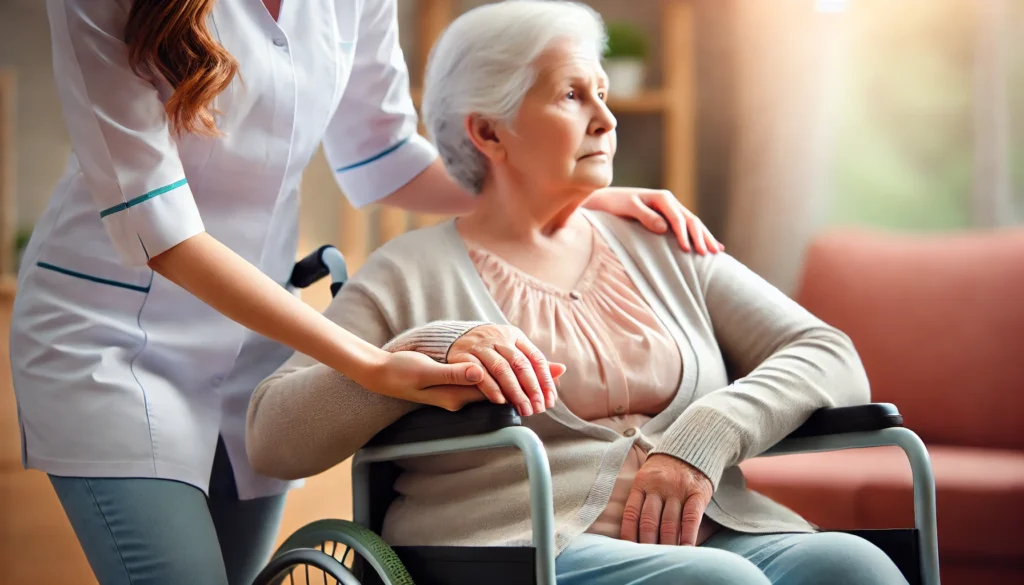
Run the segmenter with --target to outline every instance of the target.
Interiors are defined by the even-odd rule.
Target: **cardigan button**
[[[625,430],[624,435],[627,437],[631,437],[635,435],[637,431],[635,428],[630,428]]]
[[[581,294],[576,291],[572,291],[569,293],[569,297],[573,300],[580,300],[581,298]]]

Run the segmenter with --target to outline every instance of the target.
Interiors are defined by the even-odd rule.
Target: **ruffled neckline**
[[[471,242],[465,242],[470,257],[480,273],[487,273],[502,280],[513,279],[529,287],[559,298],[570,300],[576,300],[591,290],[594,284],[605,271],[608,265],[615,260],[614,253],[597,231],[592,225],[591,235],[592,239],[592,251],[586,267],[574,286],[569,289],[564,289],[532,275],[509,262],[497,253]]]

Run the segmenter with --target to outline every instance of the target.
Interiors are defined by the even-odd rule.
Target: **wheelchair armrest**
[[[903,426],[903,419],[898,410],[894,405],[887,403],[874,403],[861,405],[820,409],[813,413],[804,424],[786,438],[797,438],[840,434],[844,433],[874,431],[889,428]]]
[[[368,442],[366,446],[390,446],[432,440],[482,434],[513,426],[520,426],[522,421],[512,405],[500,405],[487,402],[480,402],[468,405],[455,412],[435,407],[425,407],[408,414],[380,432]]]

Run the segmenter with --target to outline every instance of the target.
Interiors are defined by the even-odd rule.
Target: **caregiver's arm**
[[[425,360],[421,363],[403,362],[332,322],[290,293],[240,256],[205,232],[201,232],[151,259],[149,264],[152,269],[189,292],[229,318],[262,335],[308,355],[335,370],[343,372],[366,388],[391,396],[403,396],[415,389],[445,384],[462,384],[471,392],[485,373],[473,367],[479,377],[471,381],[467,364],[447,365]],[[428,402],[437,394],[416,394],[417,401]]]
[[[430,165],[413,179],[380,201],[380,203],[414,212],[444,215],[460,215],[471,211],[475,204],[475,197],[458,185],[446,171],[440,158],[436,158]]]
[[[710,478],[716,488],[724,469],[761,453],[794,431],[818,408],[866,403],[870,397],[867,375],[851,342],[845,334],[821,321],[730,256],[721,254],[707,257],[691,257],[698,273],[708,313],[720,348],[737,379],[727,387],[710,393],[695,401],[669,429],[655,451],[674,456],[692,465]]]
[[[296,354],[258,386],[251,398],[247,416],[246,445],[250,461],[257,472],[273,477],[293,479],[317,474],[339,463],[353,454],[378,432],[419,406],[412,402],[367,391],[353,380],[303,354]],[[325,313],[326,317],[358,335],[373,347],[382,347],[404,359],[443,360],[452,343],[478,323],[462,322],[438,322],[410,331],[384,344],[395,335],[379,308],[358,286],[350,284],[343,288]],[[463,402],[481,398],[480,392],[474,387],[467,387],[464,395],[449,395],[449,398]]]

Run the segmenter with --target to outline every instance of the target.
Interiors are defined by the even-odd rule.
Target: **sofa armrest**
[[[845,407],[826,408],[820,409],[813,413],[804,424],[786,438],[811,437],[856,432],[874,431],[889,428],[903,426],[903,419],[898,410],[894,405],[887,403],[874,403]]]
[[[465,406],[461,410],[454,412],[435,407],[425,407],[406,415],[376,435],[366,446],[379,446],[398,445],[433,440],[483,434],[512,426],[519,426],[523,423],[512,405],[500,405],[487,402],[480,402]]]

